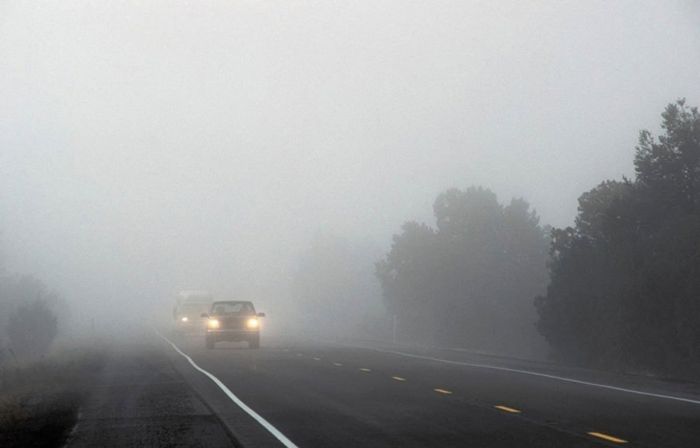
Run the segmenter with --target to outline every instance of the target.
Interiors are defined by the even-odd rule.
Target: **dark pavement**
[[[700,389],[694,384],[664,382],[642,377],[615,375],[530,362],[483,356],[452,350],[410,350],[376,346],[361,348],[330,344],[277,342],[267,339],[260,350],[248,350],[244,344],[219,344],[215,350],[206,350],[202,339],[193,337],[175,342],[200,367],[214,375],[240,399],[299,447],[387,446],[402,447],[446,446],[477,447],[576,447],[624,445],[646,447],[700,447],[700,403],[643,395],[503,369],[513,369],[700,401]],[[186,359],[164,342],[162,350],[167,350],[176,369],[216,413],[234,436],[245,446],[280,446],[279,442],[262,426],[238,407],[207,377],[193,368]]]
[[[196,396],[180,374],[175,370],[161,341],[154,338],[149,342],[110,351],[108,361],[103,370],[96,374],[94,384],[86,385],[87,398],[80,410],[77,424],[65,445],[72,448],[92,447],[232,447],[234,443],[232,436],[220,420],[200,398]]]

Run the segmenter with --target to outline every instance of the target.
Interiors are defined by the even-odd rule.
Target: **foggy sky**
[[[493,189],[502,201],[522,195],[539,211],[543,222],[561,227],[572,223],[579,195],[604,179],[633,175],[632,158],[639,128],[657,129],[663,107],[681,96],[700,105],[700,10],[694,2],[630,1],[603,2],[323,1],[121,2],[0,2],[0,247],[6,271],[34,273],[90,313],[122,300],[134,307],[184,288],[207,288],[228,295],[258,295],[259,301],[273,303],[274,286],[287,278],[299,252],[318,231],[369,241],[386,248],[402,222],[411,219],[431,221],[433,199],[442,189],[480,184]]]

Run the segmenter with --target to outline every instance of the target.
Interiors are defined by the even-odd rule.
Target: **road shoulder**
[[[79,417],[66,445],[70,447],[179,447],[230,447],[238,445],[228,430],[211,410],[194,392],[183,378],[173,367],[162,346],[154,339],[152,343],[115,349],[108,359],[95,384],[90,387],[89,396],[80,410]]]

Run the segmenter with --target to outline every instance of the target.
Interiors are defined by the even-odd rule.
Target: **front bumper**
[[[207,339],[211,339],[217,341],[245,341],[259,337],[259,330],[228,329],[207,329],[206,334]]]

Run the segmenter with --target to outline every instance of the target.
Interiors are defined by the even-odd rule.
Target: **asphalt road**
[[[594,446],[700,447],[700,390],[697,385],[659,381],[641,377],[612,375],[551,365],[483,356],[452,350],[412,350],[386,346],[353,347],[334,344],[277,342],[268,340],[260,350],[249,350],[243,345],[221,343],[215,350],[206,350],[200,338],[173,340],[182,353],[164,343],[176,368],[220,417],[242,446],[283,446],[271,432],[277,431],[291,443],[301,447],[368,447],[379,446],[412,447],[438,446],[481,447],[584,447]],[[229,397],[212,379],[217,380],[261,419],[253,418]],[[195,368],[182,354],[188,355],[194,364],[212,377]]]
[[[192,389],[180,374],[175,369],[161,340],[154,339],[152,333],[143,335],[141,344],[131,343],[122,347],[113,347],[106,350],[106,365],[92,376],[83,386],[86,398],[80,407],[76,424],[72,429],[64,447],[72,448],[179,447],[225,448],[234,445],[234,440],[220,419]]]

